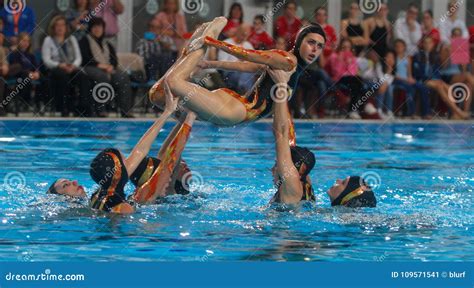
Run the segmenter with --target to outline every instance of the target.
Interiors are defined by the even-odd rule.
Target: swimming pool
[[[163,203],[140,208],[135,215],[112,217],[92,213],[80,203],[57,202],[55,196],[46,196],[44,192],[52,180],[58,177],[78,179],[90,195],[94,185],[88,173],[89,161],[102,149],[113,145],[127,154],[152,122],[129,122],[49,121],[36,120],[32,121],[0,121],[0,253],[2,261],[223,261],[348,261],[357,260],[380,261],[474,261],[473,210],[474,170],[473,124],[430,124],[296,123],[298,145],[309,147],[317,155],[317,164],[311,175],[317,195],[317,205],[306,204],[294,211],[279,211],[266,205],[274,192],[270,169],[275,161],[271,122],[262,122],[234,128],[220,128],[197,122],[183,156],[195,174],[192,195],[168,197]],[[378,208],[355,210],[331,207],[325,192],[337,178],[364,173],[371,184],[376,186]],[[167,123],[165,130],[169,131],[174,123]],[[163,132],[156,143],[163,142]],[[152,153],[158,152],[158,143]]]

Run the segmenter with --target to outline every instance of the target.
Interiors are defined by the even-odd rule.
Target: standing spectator
[[[254,73],[248,73],[232,71],[225,71],[224,73],[225,81],[229,88],[234,90],[242,95],[249,91],[253,85]],[[235,37],[224,40],[225,42],[241,47],[245,49],[255,49],[247,40],[248,36],[250,33],[250,25],[242,24],[237,30]],[[218,61],[230,61],[235,62],[240,60],[234,56],[227,53],[223,51],[218,51]]]
[[[274,46],[274,41],[270,35],[265,31],[264,20],[264,16],[262,15],[259,15],[255,16],[253,25],[252,30],[248,39],[248,41],[252,44],[255,49],[260,50],[268,50],[273,48]]]
[[[337,37],[336,30],[333,26],[327,23],[328,15],[328,13],[326,7],[322,6],[319,7],[314,10],[315,20],[316,24],[317,23],[323,28],[326,35],[326,40],[325,47],[323,52],[326,57],[330,56],[337,46],[337,41],[338,41]]]
[[[82,58],[82,63],[85,72],[90,79],[94,81],[94,85],[99,85],[105,82],[113,86],[115,99],[118,99],[120,113],[122,117],[129,118],[133,117],[131,113],[131,89],[129,76],[126,72],[119,69],[117,55],[114,48],[105,38],[104,32],[106,24],[102,18],[94,18],[89,22],[88,33],[80,42],[80,47]],[[102,107],[95,107],[99,116],[104,116]]]
[[[222,31],[222,35],[226,38],[231,38],[235,36],[240,25],[243,24],[243,8],[241,4],[236,2],[231,5],[227,19],[228,19],[228,21],[226,25],[223,29]]]
[[[440,33],[438,29],[434,27],[433,14],[434,13],[430,10],[426,10],[423,14],[423,19],[422,32],[423,38],[424,38],[429,36],[434,42],[434,48],[436,49],[440,43],[440,39],[441,39]],[[420,49],[423,45],[422,40],[419,45]]]
[[[76,115],[85,114],[90,117],[90,108],[88,79],[80,69],[82,62],[82,58],[78,43],[75,37],[71,36],[64,16],[58,15],[53,18],[50,23],[48,29],[48,35],[43,42],[42,51],[42,57],[44,65],[48,68],[50,93],[51,97],[55,100],[56,110],[61,112],[62,117],[67,117],[77,106],[78,110],[74,111]],[[79,101],[74,101],[73,96],[75,95],[70,95],[71,89],[71,85],[79,87]]]
[[[179,11],[179,7],[178,0],[165,0],[164,5],[162,11],[158,13],[155,17],[157,22],[160,26],[160,31],[159,35],[164,35],[172,38],[174,42],[175,47],[176,51],[174,51],[175,56],[174,59],[176,59],[179,51],[181,51],[184,46],[185,40],[182,35],[188,32],[184,15]]]
[[[465,22],[457,17],[457,12],[461,4],[457,1],[450,1],[448,4],[448,17],[443,17],[440,21],[439,27],[441,36],[441,41],[446,44],[450,44],[451,34],[454,28],[459,28],[462,32],[462,38],[469,38],[469,34]]]
[[[39,67],[36,60],[34,55],[32,54],[32,50],[31,39],[28,33],[23,32],[18,35],[18,44],[16,48],[10,53],[9,57],[9,61],[10,65],[19,67],[17,74],[11,76],[22,79],[21,82],[25,84],[25,89],[19,89],[19,95],[28,105],[32,105],[30,97],[31,97],[32,85],[31,81],[37,80],[40,78]]]
[[[296,34],[297,34],[302,25],[301,21],[296,15],[297,6],[295,1],[291,0],[285,3],[283,15],[277,18],[275,26],[275,35],[282,37],[286,40],[287,46],[287,50],[292,49],[295,43]]]
[[[387,53],[389,44],[391,40],[392,34],[392,27],[391,23],[388,19],[388,9],[387,4],[381,4],[379,11],[377,12],[375,16],[371,17],[366,20],[368,31],[371,42],[371,46],[379,56],[381,59],[384,58],[386,53]]]
[[[124,6],[121,2],[121,0],[109,0],[105,1],[101,0],[91,0],[91,4],[90,11],[98,11],[94,17],[99,17],[104,19],[105,23],[107,23],[105,30],[105,37],[107,41],[112,44],[115,49],[117,46],[117,36],[119,32],[118,15],[123,14],[124,10]]]
[[[79,42],[87,33],[87,26],[86,19],[89,13],[89,0],[75,0],[74,3],[75,7],[66,11],[65,15],[67,22],[70,27],[71,31],[73,31],[73,34]]]
[[[362,21],[362,17],[358,1],[356,1],[350,4],[349,17],[341,21],[341,36],[346,39],[349,39],[354,47],[355,56],[359,56],[361,53],[369,43],[369,37],[368,28],[366,27],[366,23]]]
[[[417,81],[413,78],[412,69],[412,61],[411,57],[407,57],[407,46],[404,40],[398,38],[395,42],[394,47],[396,55],[396,76],[394,82],[394,86],[406,92],[407,112],[407,116],[413,116],[415,112],[415,103],[414,99],[415,95],[415,89],[414,85]]]
[[[11,46],[16,46],[18,39],[19,34],[25,32],[31,35],[34,31],[36,18],[34,11],[26,4],[26,0],[10,0],[9,7],[17,7],[14,10],[2,8],[0,11],[0,17],[3,21],[4,28],[3,31],[4,34],[7,38]]]
[[[405,18],[401,18],[397,19],[395,23],[394,34],[395,39],[403,39],[406,45],[407,56],[412,56],[416,54],[418,50],[417,48],[418,44],[421,39],[422,35],[421,26],[417,21],[419,10],[417,6],[413,3],[409,5]]]

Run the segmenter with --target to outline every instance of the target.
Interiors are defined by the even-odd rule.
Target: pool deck
[[[444,118],[437,118],[429,120],[417,119],[404,119],[400,118],[388,120],[357,120],[341,118],[327,118],[323,119],[294,119],[294,123],[315,123],[328,124],[332,123],[337,124],[352,124],[356,123],[377,124],[451,124],[474,124],[474,119],[466,120],[451,120]],[[129,119],[113,117],[99,118],[67,117],[69,118],[53,117],[34,117],[30,116],[26,117],[0,117],[0,122],[7,121],[73,121],[96,122],[149,122],[156,118],[155,114],[148,117],[140,117]],[[258,122],[265,123],[271,123],[272,119],[260,119]],[[168,122],[173,122],[176,120],[168,120]]]

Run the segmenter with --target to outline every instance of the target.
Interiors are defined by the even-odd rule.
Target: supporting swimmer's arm
[[[299,173],[292,161],[289,142],[290,128],[292,124],[291,118],[289,113],[288,104],[286,101],[275,101],[274,106],[274,116],[273,127],[276,144],[277,166],[277,172],[280,176],[282,183],[280,193],[280,198],[283,203],[298,203],[300,200],[303,192],[301,183]],[[286,99],[289,97],[287,89],[279,89],[275,93],[279,93],[278,97],[284,97],[280,99]],[[272,77],[276,75],[277,71],[271,71],[268,73],[273,74]],[[285,79],[282,76],[280,80]],[[283,81],[278,81],[279,83],[283,83]]]
[[[267,65],[274,69],[278,69],[287,71],[291,71],[295,68],[297,64],[297,60],[295,56],[288,52],[280,50],[257,50],[247,49],[221,41],[215,39],[207,36],[204,41],[206,45],[220,49],[242,60],[262,64]]]
[[[167,148],[170,144],[171,142],[177,134],[184,122],[186,118],[187,114],[188,113],[183,113],[176,124],[163,143],[157,155],[157,158],[161,160]]]
[[[152,144],[155,140],[167,119],[171,116],[176,109],[177,105],[178,99],[174,99],[172,93],[166,93],[166,106],[165,110],[162,114],[153,124],[141,138],[125,161],[125,165],[129,176],[133,174],[133,173],[141,162],[148,154]]]
[[[197,65],[203,69],[213,68],[221,70],[225,70],[254,73],[256,72],[263,71],[267,67],[266,65],[254,63],[246,61],[235,61],[237,62],[229,61],[202,61]]]
[[[176,167],[179,163],[180,157],[189,138],[192,126],[196,117],[195,113],[189,112],[184,123],[179,130],[177,134],[167,148],[159,165],[149,180],[136,190],[132,198],[137,202],[142,204],[147,203],[153,203],[159,196],[165,196],[166,189],[170,183],[171,177]]]

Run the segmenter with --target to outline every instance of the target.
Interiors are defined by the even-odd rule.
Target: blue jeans
[[[407,116],[412,116],[415,112],[415,100],[414,102],[415,89],[414,85],[410,84],[407,82],[403,80],[395,79],[393,83],[393,86],[400,89],[404,90],[406,92],[407,112]]]
[[[389,86],[385,92],[380,94],[377,94],[376,99],[377,108],[382,109],[385,107],[387,111],[389,111],[393,112],[393,85],[389,85]]]
[[[431,108],[429,98],[430,93],[430,89],[422,82],[421,81],[417,81],[417,82],[414,86],[416,91],[418,91],[421,99],[421,116],[425,116],[431,114]]]

